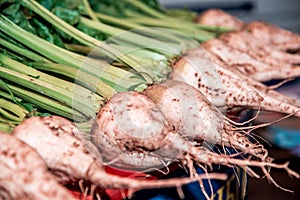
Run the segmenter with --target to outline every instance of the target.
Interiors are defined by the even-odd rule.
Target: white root
[[[156,152],[162,156],[168,157],[176,155],[176,159],[185,160],[188,162],[192,162],[197,163],[201,165],[200,163],[210,166],[213,164],[218,164],[227,166],[232,167],[239,167],[244,169],[250,176],[258,178],[261,177],[253,171],[250,167],[260,167],[266,178],[278,187],[279,186],[273,179],[266,168],[270,168],[271,167],[285,170],[291,177],[300,178],[299,174],[292,170],[288,168],[288,162],[281,164],[272,163],[270,158],[263,161],[258,161],[247,159],[246,160],[242,159],[235,158],[224,154],[219,154],[212,152],[207,149],[203,147],[196,147],[192,145],[188,142],[180,137],[178,133],[170,132],[168,139],[169,143],[170,144],[159,150]]]
[[[299,175],[291,170],[286,165],[279,165],[271,162],[271,160],[262,161],[244,160],[237,159],[227,155],[221,155],[209,151],[203,147],[194,146],[194,142],[188,141],[172,129],[160,111],[155,103],[142,94],[135,92],[125,92],[112,96],[97,115],[97,129],[93,129],[93,135],[99,137],[103,134],[108,135],[112,144],[117,148],[124,152],[134,150],[143,153],[151,151],[151,154],[156,154],[164,158],[179,160],[183,162],[187,162],[188,166],[192,166],[191,162],[196,163],[201,163],[207,165],[218,164],[230,166],[238,166],[246,169],[250,175],[259,176],[252,171],[248,171],[250,166],[254,166],[261,167],[267,178],[271,176],[263,169],[266,167],[272,167],[286,170],[291,176],[299,177]],[[123,123],[130,123],[126,128],[122,127]],[[98,146],[98,148],[105,150],[105,146]],[[134,143],[140,144],[137,147]],[[190,167],[190,172],[194,171]],[[156,135],[159,140],[154,138]],[[120,140],[122,139],[121,144],[120,146]]]
[[[208,41],[201,44],[201,46],[207,50],[215,62],[220,65],[228,67],[232,71],[236,71],[240,72],[246,76],[250,76],[254,79],[260,81],[268,81],[274,79],[284,79],[294,77],[300,77],[300,67],[283,62],[279,62],[271,64],[266,63],[246,53],[233,48],[228,45],[220,39],[214,39]],[[300,62],[300,55],[298,60]],[[259,52],[256,49],[255,52]]]
[[[224,180],[227,175],[219,174],[204,175],[190,179],[188,178],[176,178],[164,180],[150,181],[152,180],[138,180],[129,178],[121,177],[107,173],[104,169],[102,164],[98,158],[97,160],[98,155],[91,154],[89,150],[93,145],[89,144],[89,149],[83,144],[89,141],[82,141],[81,134],[79,130],[69,121],[61,117],[55,116],[49,116],[47,117],[31,117],[23,122],[15,128],[12,134],[34,148],[46,162],[48,167],[61,183],[68,183],[82,180],[86,180],[99,187],[106,188],[120,188],[139,189],[148,188],[171,187],[177,187],[205,178],[214,178]]]
[[[249,32],[251,34],[263,42],[262,44],[270,46],[276,49],[285,51],[294,50],[296,51],[300,49],[300,35],[274,25],[259,21],[255,21],[248,23],[244,28],[243,26],[243,31]]]
[[[154,101],[160,108],[169,123],[174,129],[185,137],[192,139],[200,139],[215,144],[224,145],[228,147],[236,148],[246,154],[248,153],[264,160],[267,158],[267,150],[263,148],[263,146],[259,144],[254,144],[249,141],[247,137],[242,134],[235,131],[235,129],[218,109],[207,100],[204,95],[200,93],[197,89],[181,81],[168,80],[161,84],[157,84],[147,88],[144,94]]]
[[[197,17],[196,22],[202,24],[214,26],[227,27],[231,28],[236,31],[242,30],[241,31],[250,33],[254,37],[259,41],[261,46],[268,46],[274,49],[285,51],[300,51],[300,35],[285,29],[265,22],[259,21],[254,21],[249,23],[245,23],[236,17],[224,11],[217,9],[209,9]]]
[[[105,165],[111,165],[120,168],[135,170],[146,170],[154,168],[158,168],[167,164],[165,163],[170,163],[166,160],[162,160],[159,156],[149,154],[148,152],[142,153],[138,151],[122,151],[112,143],[107,135],[102,133],[100,135],[101,130],[99,130],[98,125],[95,124],[91,132],[92,134],[92,141],[100,148],[98,148],[102,156]],[[98,133],[96,134],[93,133]]]
[[[300,63],[300,55],[296,54],[293,54],[282,51],[275,49],[271,46],[265,45],[263,40],[256,38],[253,35],[248,32],[244,31],[231,31],[233,32],[228,32],[221,35],[219,38],[232,48],[248,54],[254,58],[263,62],[267,63],[267,64],[284,66],[291,67],[288,65],[295,65]]]
[[[1,171],[0,176],[0,199],[11,200],[17,199],[40,200],[40,199],[47,200],[59,199],[70,200],[75,199],[64,187],[59,184],[48,170],[46,164],[35,150],[28,145],[13,136],[0,132],[0,167]]]
[[[219,107],[228,107],[230,108],[235,106],[240,107],[247,107],[264,110],[279,112],[288,114],[292,114],[299,117],[300,115],[300,107],[291,103],[293,100],[272,90],[260,83],[255,81],[255,80],[241,74],[233,72],[220,65],[210,62],[206,59],[207,53],[201,48],[197,48],[192,51],[173,65],[173,71],[170,75],[170,79],[182,81],[191,85],[198,89],[215,105]],[[213,82],[208,81],[207,76],[211,76],[213,71],[217,71],[219,77],[214,74],[214,79],[219,79],[218,84],[215,84],[216,80]]]

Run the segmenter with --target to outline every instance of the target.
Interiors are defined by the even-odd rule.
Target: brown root
[[[48,170],[46,164],[39,154],[31,147],[20,140],[10,135],[0,132],[0,167],[1,171],[0,176],[0,198],[3,198],[7,200],[20,199],[28,199],[37,200],[41,199],[45,200],[62,199],[70,200],[74,199],[72,195],[65,188],[59,184]]]
[[[242,134],[237,132],[235,128],[227,122],[222,113],[214,106],[195,88],[183,82],[171,80],[169,80],[159,84],[153,85],[145,90],[144,94],[154,101],[160,108],[164,114],[170,126],[172,126],[174,130],[190,140],[198,139],[226,146],[235,148],[242,151],[244,153],[249,153],[264,160],[267,156],[267,151],[260,145],[253,144]]]
[[[189,171],[190,176],[191,178],[194,177],[199,177],[199,175],[196,171],[194,167],[194,164],[191,157],[189,156],[191,155],[186,155],[187,167]],[[210,198],[206,191],[206,190],[203,183],[202,179],[201,179],[197,182],[199,182],[199,185],[202,192],[206,199],[209,200]],[[208,174],[206,170],[204,170],[206,175],[207,174]],[[210,181],[209,179],[209,183],[211,183]],[[212,188],[210,188],[211,190],[212,192]]]
[[[284,170],[291,176],[299,179],[300,178],[299,174],[292,170],[288,168],[288,161],[287,163],[279,164],[273,163],[269,160],[265,161],[245,160],[237,159],[228,157],[228,156],[216,154],[212,152],[210,152],[202,148],[192,148],[191,153],[197,161],[204,163],[211,163],[224,165],[231,166],[238,166],[245,169],[245,170],[249,169],[250,166],[256,167],[260,167],[268,179],[270,179],[270,175],[269,172],[265,171],[265,167],[272,167],[278,169],[282,169]],[[253,171],[251,171],[251,174],[253,174]]]
[[[219,74],[223,84],[223,89],[218,85],[212,87],[201,79],[197,81],[192,78],[193,74],[201,72],[199,68],[206,67],[196,65],[197,59],[201,59],[203,55],[205,59],[206,53],[200,48],[178,61],[178,65],[174,65],[174,70],[170,76],[171,79],[176,80],[183,81],[197,88],[214,104],[219,107],[224,106],[228,106],[229,108],[237,106],[240,107],[246,107],[256,109],[279,112],[287,114],[293,114],[296,116],[300,117],[300,106],[296,101],[275,91],[252,79],[240,73],[236,73],[231,71],[225,67],[220,65],[214,65]],[[225,101],[220,105],[221,100],[215,103],[216,99],[219,99],[220,94],[224,94]]]
[[[262,161],[266,160],[268,156],[268,152],[264,147],[264,146],[258,143],[256,144],[252,143],[247,137],[249,135],[236,132],[235,127],[230,126],[232,125],[225,124],[226,136],[223,136],[223,140],[228,143],[231,144],[231,147],[240,150],[245,154],[249,154],[261,159]]]
[[[217,179],[224,180],[228,177],[224,174],[219,174],[215,173],[199,175],[198,177],[188,178],[178,178],[154,181],[152,180],[139,180],[121,177],[107,173],[103,168],[103,164],[90,153],[89,150],[84,147],[79,137],[76,137],[78,130],[71,122],[63,118],[55,116],[51,116],[47,117],[33,117],[26,120],[15,129],[12,134],[17,137],[26,142],[36,150],[46,162],[48,167],[57,177],[61,182],[68,183],[83,180],[87,181],[99,187],[105,188],[134,189],[169,187],[181,187],[182,185],[203,179]]]
[[[300,56],[296,54],[292,54],[273,48],[272,45],[266,45],[261,39],[254,37],[251,33],[244,31],[235,31],[231,32],[228,32],[221,35],[219,39],[223,40],[227,45],[234,49],[236,49],[251,56],[257,60],[275,66],[284,66],[287,68],[291,68],[289,67],[297,64],[300,63]],[[278,68],[273,70],[279,70]]]
[[[230,70],[240,72],[246,76],[250,76],[254,79],[258,81],[268,81],[274,79],[282,79],[300,76],[300,68],[291,64],[288,64],[286,61],[278,62],[271,64],[250,55],[246,52],[244,52],[227,45],[225,42],[219,39],[215,39],[204,42],[200,45],[205,48],[209,53],[214,62],[220,65],[225,66]],[[300,63],[300,56],[299,61]]]
[[[265,45],[269,45],[273,47],[281,50],[298,49],[300,48],[300,37],[298,34],[291,32],[287,30],[271,24],[264,22],[258,21],[254,21],[249,23],[242,29],[250,33],[255,37],[260,39]]]

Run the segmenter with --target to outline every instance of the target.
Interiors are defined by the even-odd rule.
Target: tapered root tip
[[[284,163],[285,168],[284,166],[284,168],[287,172],[290,177],[294,177],[298,179],[300,179],[300,175],[296,172],[292,170],[288,167],[289,163],[290,162],[288,162]]]

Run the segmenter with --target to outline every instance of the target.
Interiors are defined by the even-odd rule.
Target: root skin
[[[109,174],[105,171],[101,162],[92,155],[82,142],[79,136],[79,130],[69,121],[61,117],[55,116],[50,116],[48,117],[31,117],[16,127],[12,134],[34,148],[46,162],[48,167],[57,177],[57,179],[63,183],[68,183],[82,180],[86,180],[99,187],[106,188],[121,188],[138,189],[147,188],[170,187],[178,187],[184,184],[190,183],[203,178],[214,178],[223,180],[227,177],[221,174],[204,175],[197,178],[180,178],[155,181],[149,180],[145,181],[141,180],[134,180],[129,178],[125,178]]]
[[[300,109],[297,105],[298,103],[293,104],[291,99],[272,90],[267,87],[263,87],[261,83],[255,81],[255,80],[238,73],[233,72],[222,66],[217,64],[213,65],[218,73],[222,82],[222,85],[217,85],[213,86],[208,82],[194,77],[194,74],[199,74],[203,69],[199,70],[198,68],[204,68],[207,66],[201,66],[197,65],[198,61],[197,60],[205,58],[207,55],[203,49],[200,48],[193,51],[188,55],[180,60],[173,66],[174,70],[170,75],[170,79],[182,81],[187,83],[197,88],[215,105],[219,107],[232,107],[236,106],[243,107],[279,112],[287,114],[291,114],[300,117]],[[224,97],[225,101],[221,101]],[[208,72],[212,70],[207,69]]]
[[[0,166],[1,170],[0,177],[0,197],[1,197],[7,200],[19,199],[46,200],[61,199],[70,200],[74,199],[72,195],[64,187],[59,184],[48,170],[45,162],[35,150],[28,145],[13,136],[0,132]]]
[[[196,139],[200,139],[208,142],[235,148],[241,150],[245,154],[249,153],[264,160],[267,156],[267,152],[262,145],[253,144],[242,134],[237,132],[231,124],[226,120],[221,112],[214,106],[195,88],[181,81],[168,80],[161,84],[159,84],[148,87],[144,94],[154,101],[160,108],[165,115],[169,125],[173,127],[175,131],[192,140]]]
[[[247,76],[251,76],[254,79],[258,81],[267,81],[275,79],[283,79],[300,76],[300,67],[290,64],[285,60],[281,62],[278,61],[273,63],[267,63],[263,60],[268,56],[261,57],[261,59],[258,59],[252,55],[250,55],[246,52],[241,51],[232,47],[228,45],[223,41],[219,39],[214,39],[203,43],[200,45],[207,50],[213,59],[217,64],[225,66],[229,69],[233,71],[237,71]],[[296,62],[300,62],[300,55],[299,57]],[[282,57],[286,58],[287,56],[283,55]],[[270,60],[275,60],[274,58]],[[257,50],[254,51],[257,52]]]
[[[291,32],[287,30],[271,24],[265,22],[259,21],[255,21],[248,23],[243,29],[243,30],[248,32],[265,43],[262,44],[272,46],[272,48],[275,48],[281,50],[288,51],[286,50],[300,49],[300,37],[298,34]]]

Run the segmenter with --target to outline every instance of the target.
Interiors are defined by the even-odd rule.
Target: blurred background
[[[241,19],[245,21],[259,20],[263,20],[280,26],[296,32],[300,33],[300,1],[298,0],[248,0],[186,0],[182,1],[174,0],[159,0],[164,7],[175,8],[180,8],[185,7],[195,11],[200,12],[208,8],[220,8],[229,12],[237,16]]]

